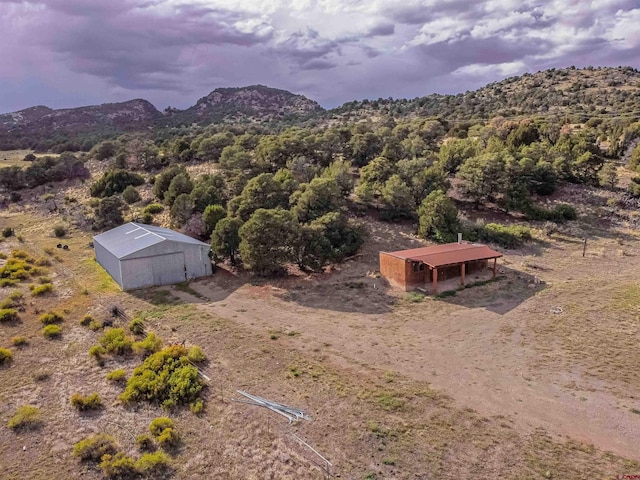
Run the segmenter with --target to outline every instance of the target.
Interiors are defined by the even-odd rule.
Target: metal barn
[[[170,229],[140,224],[131,222],[115,228],[94,237],[94,246],[97,261],[125,291],[146,287],[172,284],[212,274],[212,268],[209,256],[210,245]]]

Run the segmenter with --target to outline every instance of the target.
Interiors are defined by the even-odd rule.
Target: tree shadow
[[[293,286],[275,295],[281,300],[298,304],[305,307],[322,310],[330,310],[343,312],[369,314],[380,314],[390,312],[398,298],[388,294],[389,286],[385,279],[372,276],[356,277],[315,282],[311,285],[300,286],[300,285]]]

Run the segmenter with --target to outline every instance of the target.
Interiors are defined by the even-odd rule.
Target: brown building
[[[445,280],[459,276],[464,286],[466,274],[488,268],[488,260],[493,260],[493,275],[496,276],[496,260],[503,255],[491,249],[487,245],[465,242],[460,242],[392,252],[380,252],[380,272],[392,285],[400,287],[407,291],[417,287],[423,287],[430,282],[432,292],[437,292],[438,281]]]

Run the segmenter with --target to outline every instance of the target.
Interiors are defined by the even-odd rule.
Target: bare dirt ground
[[[12,348],[15,361],[0,370],[0,464],[3,479],[102,478],[96,470],[71,456],[72,445],[90,432],[105,431],[115,436],[127,454],[137,455],[133,436],[146,432],[151,418],[168,413],[156,406],[125,407],[116,398],[123,388],[105,381],[107,372],[123,367],[129,374],[140,361],[138,357],[109,358],[102,368],[86,353],[100,335],[77,324],[84,313],[107,318],[107,307],[116,303],[144,319],[146,326],[166,341],[201,345],[210,359],[205,371],[211,377],[205,414],[197,416],[182,410],[171,412],[183,442],[174,456],[174,479],[277,479],[326,478],[320,460],[291,435],[300,436],[332,462],[331,474],[349,479],[560,478],[607,478],[640,473],[640,456],[637,448],[640,429],[640,352],[636,347],[640,325],[639,238],[633,231],[600,228],[598,220],[569,225],[550,238],[542,237],[522,250],[505,252],[498,281],[461,290],[446,298],[412,296],[389,288],[376,272],[379,251],[418,246],[411,227],[367,221],[370,237],[361,255],[327,274],[265,281],[219,269],[213,277],[181,285],[123,294],[94,261],[88,234],[72,228],[63,242],[71,247],[67,252],[56,249],[52,226],[71,219],[36,207],[3,214],[2,223],[15,227],[22,240],[12,238],[0,243],[0,252],[20,248],[50,258],[55,294],[44,298],[29,298],[18,325],[0,325],[0,346]],[[236,388],[307,409],[314,420],[291,426],[270,412],[232,402]],[[29,403],[42,408],[45,423],[39,431],[13,433],[5,425],[17,407]],[[38,314],[53,309],[65,314],[62,339],[50,342],[42,337]],[[106,407],[94,414],[80,414],[68,403],[72,392],[100,392]],[[9,346],[10,337],[24,334],[30,344],[19,348]],[[586,255],[582,256],[582,237],[589,236]]]
[[[403,294],[389,290],[381,279],[366,274],[376,269],[376,251],[398,245],[396,238],[384,238],[386,245],[373,241],[364,256],[331,277],[291,285],[237,286],[237,282],[222,275],[190,285],[207,300],[195,301],[200,309],[244,324],[257,332],[296,332],[291,341],[301,350],[327,346],[335,361],[343,365],[373,366],[427,382],[454,398],[459,406],[471,408],[484,415],[506,415],[513,419],[518,427],[528,432],[540,427],[554,434],[593,444],[598,448],[639,460],[640,416],[632,410],[640,407],[636,397],[640,382],[634,366],[634,344],[637,340],[640,284],[637,280],[639,262],[637,238],[628,235],[617,239],[602,238],[590,241],[584,258],[581,241],[560,236],[543,247],[508,253],[503,260],[498,282],[471,288],[445,299],[428,298],[419,304],[403,299]],[[630,297],[626,306],[615,300],[619,295]],[[532,274],[542,279],[542,284],[531,283]]]

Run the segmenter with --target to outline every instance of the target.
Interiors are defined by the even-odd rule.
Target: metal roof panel
[[[165,228],[130,222],[98,235],[94,237],[94,241],[101,245],[115,256],[120,259],[151,246],[161,242],[168,241],[208,246],[208,244],[173,230]]]
[[[482,260],[502,257],[503,255],[483,244],[471,243],[452,243],[392,252],[386,252],[389,254],[402,259],[422,262],[433,268],[475,260]]]

